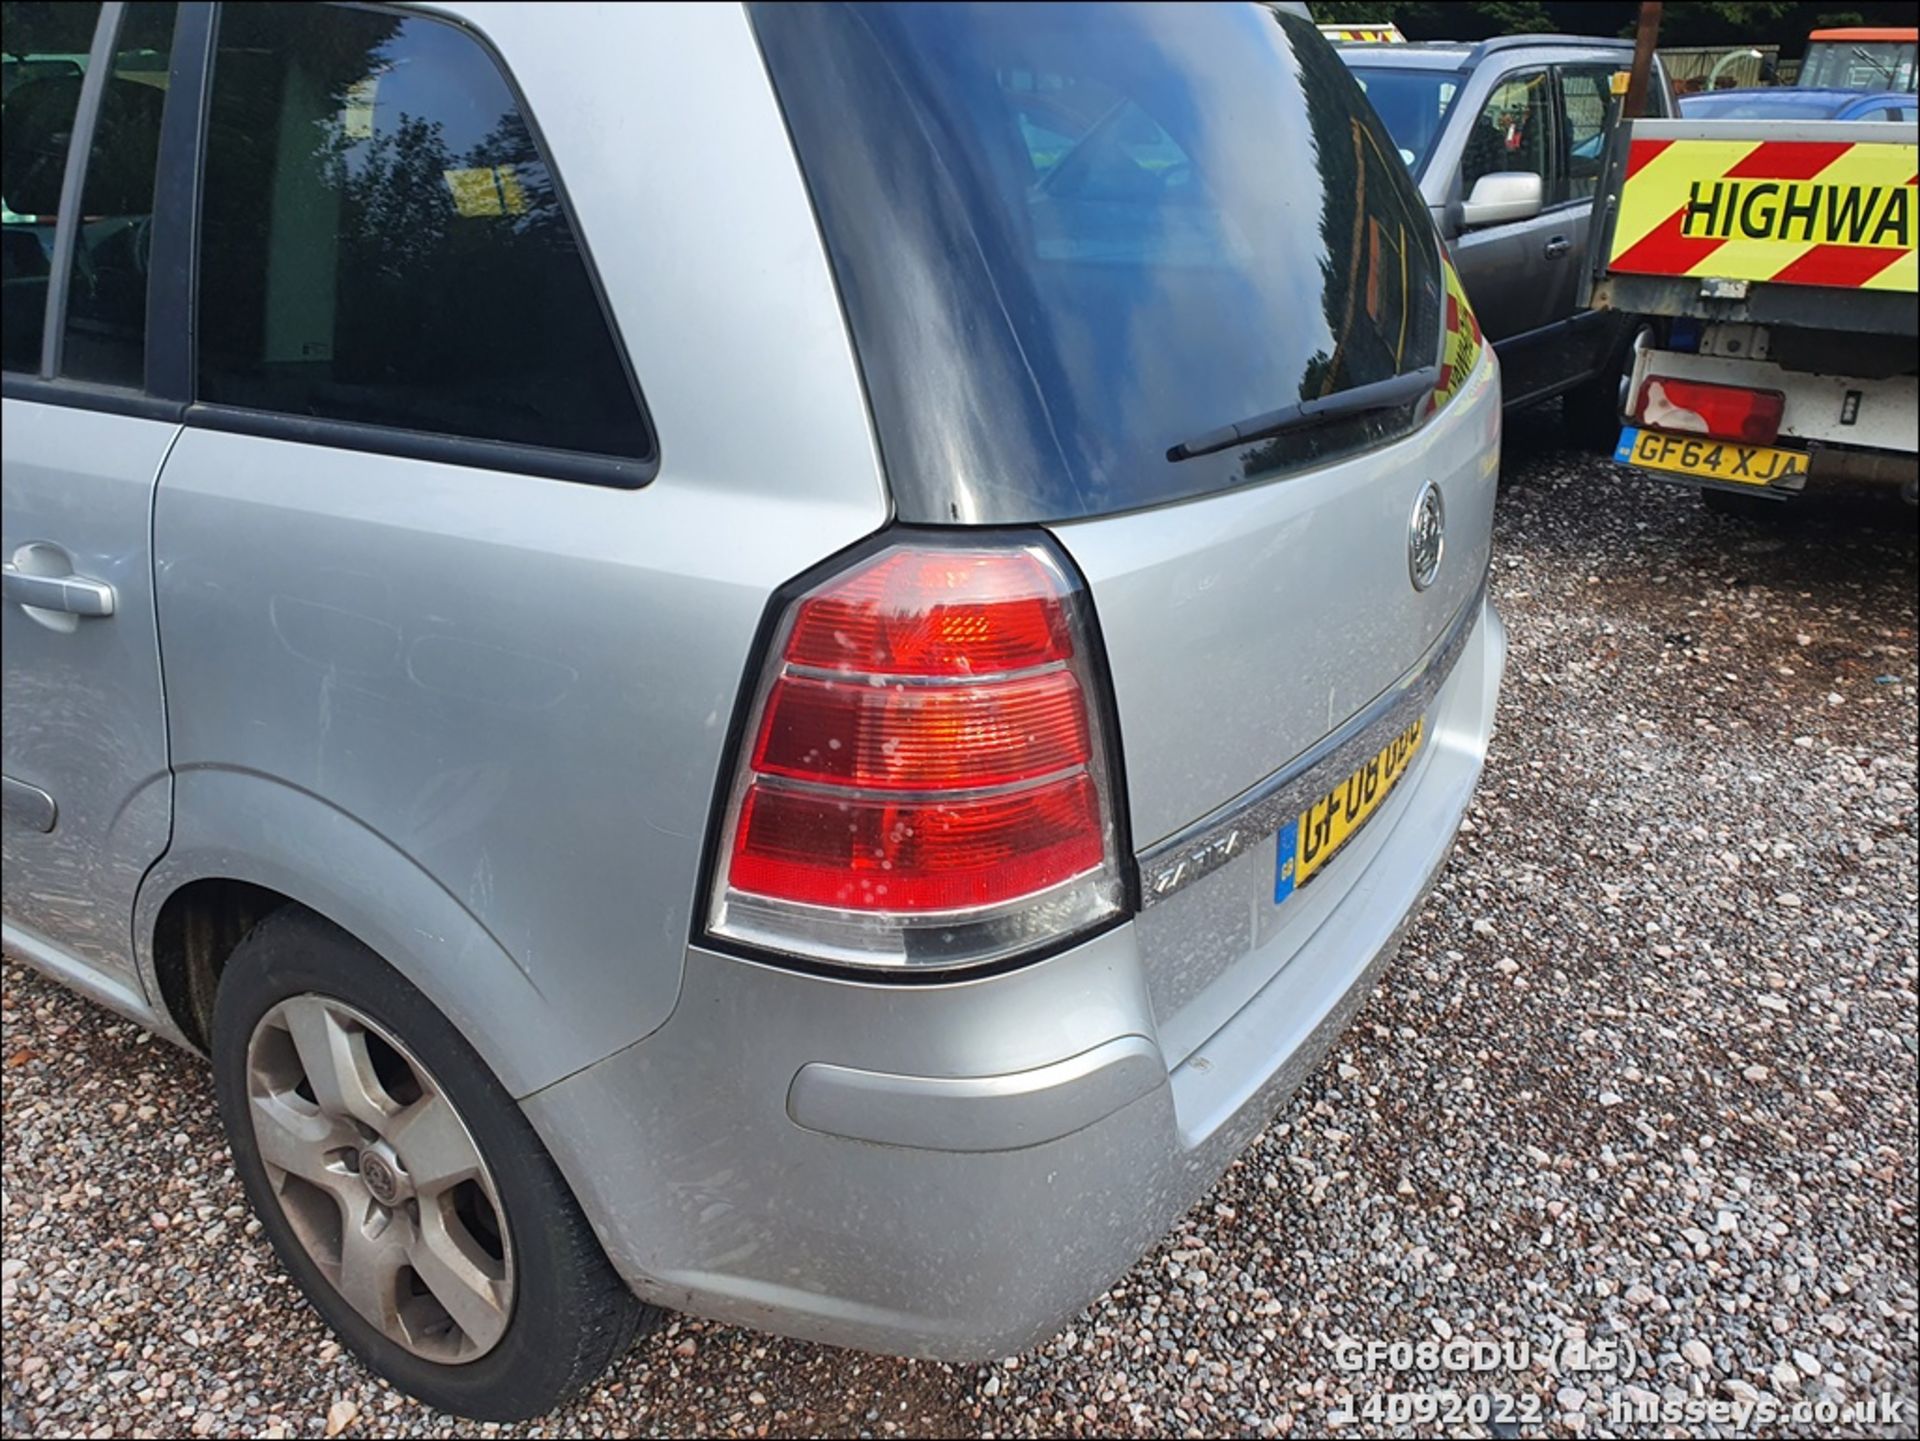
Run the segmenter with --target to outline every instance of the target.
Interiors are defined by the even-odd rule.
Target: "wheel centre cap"
[[[1437,485],[1428,479],[1423,485],[1416,499],[1409,523],[1408,545],[1410,578],[1416,591],[1428,590],[1437,577],[1444,553],[1445,509],[1442,495]]]
[[[360,1156],[359,1173],[362,1182],[375,1200],[386,1206],[393,1206],[410,1191],[406,1176],[397,1159],[383,1142],[362,1152]]]

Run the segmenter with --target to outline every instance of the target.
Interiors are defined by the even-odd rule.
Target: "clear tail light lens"
[[[1119,913],[1123,896],[1109,761],[1089,667],[1084,600],[1050,551],[1041,545],[971,546],[900,544],[869,557],[798,598],[782,617],[748,723],[719,843],[708,921],[714,935],[813,960],[879,967],[949,967],[998,960],[1047,945]]]
[[[1784,411],[1784,395],[1780,392],[1654,375],[1644,380],[1635,404],[1634,417],[1646,426],[1663,431],[1697,434],[1736,443],[1766,445],[1777,439]]]

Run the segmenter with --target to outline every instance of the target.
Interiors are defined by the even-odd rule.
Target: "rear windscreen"
[[[1210,431],[1434,364],[1443,289],[1431,221],[1398,152],[1344,67],[1310,23],[1260,5],[910,5],[755,5],[754,22],[810,188],[852,329],[896,503],[903,517],[926,522],[1015,523],[1112,513],[1223,489],[1379,443],[1412,427],[1425,405],[1418,402],[1180,461],[1168,452]]]

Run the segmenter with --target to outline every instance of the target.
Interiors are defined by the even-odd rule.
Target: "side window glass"
[[[198,399],[243,407],[489,440],[629,457],[649,454],[648,431],[545,161],[499,67],[475,38],[445,21],[335,6],[268,3],[223,6],[212,78],[200,263]]]
[[[1654,118],[1667,118],[1672,112],[1670,97],[1669,82],[1663,71],[1656,70],[1654,81],[1650,84],[1645,103],[1645,114]],[[1614,71],[1627,69],[1625,65],[1610,67]]]
[[[1463,153],[1461,194],[1468,195],[1481,175],[1506,172],[1532,172],[1541,175],[1545,195],[1551,200],[1556,190],[1551,83],[1546,70],[1512,75],[1498,83],[1471,130]]]
[[[0,4],[0,34],[4,35],[3,69],[0,73],[0,290],[0,366],[9,371],[38,373],[57,213],[80,89],[101,8],[99,4],[12,3]]]
[[[1595,195],[1605,160],[1606,138],[1605,128],[1609,96],[1609,81],[1614,67],[1566,67],[1561,70],[1561,92],[1564,109],[1562,129],[1566,147],[1564,178],[1558,192],[1549,191],[1550,202],[1589,198]],[[1648,110],[1654,114],[1658,85],[1649,85]]]
[[[116,41],[113,68],[106,80],[85,173],[72,272],[67,294],[61,373],[77,379],[138,388],[144,381],[147,279],[161,123],[167,88],[175,4],[137,3],[128,6]]]

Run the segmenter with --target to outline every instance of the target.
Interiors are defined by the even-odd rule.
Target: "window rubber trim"
[[[624,489],[640,489],[658,473],[658,459],[626,459],[595,453],[566,451],[513,442],[497,441],[328,418],[200,402],[186,406],[180,419],[191,428],[521,475]]]
[[[145,389],[148,395],[171,403],[177,412],[193,400],[194,329],[198,292],[198,241],[203,154],[216,8],[204,0],[186,0],[176,10],[167,102],[163,116],[154,194],[178,197],[164,213],[156,203],[149,253],[146,316]]]
[[[7,372],[0,379],[0,394],[6,399],[86,410],[98,413],[179,423],[188,409],[184,402],[148,394],[142,391],[70,379],[53,380],[17,372]]]
[[[79,228],[79,212],[86,170],[119,31],[126,7],[122,0],[106,0],[97,21],[73,121],[59,199],[53,254],[51,259],[38,375],[45,381],[57,376],[63,356],[66,301],[72,275]]]

